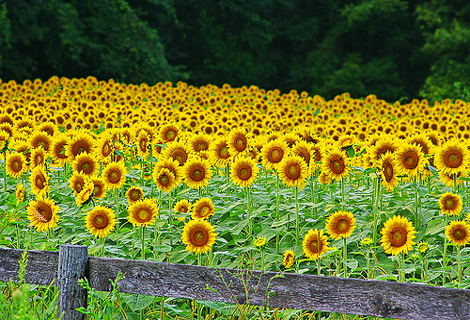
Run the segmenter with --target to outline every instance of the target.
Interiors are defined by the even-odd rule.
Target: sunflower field
[[[372,94],[359,100],[345,93],[329,101],[319,96],[293,90],[288,93],[251,86],[233,88],[229,85],[195,87],[182,82],[137,85],[98,80],[91,76],[83,79],[53,77],[46,81],[0,82],[0,247],[57,251],[61,244],[88,245],[90,255],[108,257],[257,270],[416,283],[465,289],[470,286],[470,226],[468,186],[470,165],[470,104],[462,100],[433,102],[414,100],[410,104],[389,103]],[[90,293],[87,312],[89,319],[174,319],[193,318],[322,319],[367,318],[297,310],[280,310],[263,307],[227,305],[220,303],[120,294],[114,291]],[[0,312],[14,319],[55,319],[55,289],[0,282]]]

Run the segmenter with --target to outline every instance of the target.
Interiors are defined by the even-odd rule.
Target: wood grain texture
[[[63,320],[85,320],[85,314],[75,310],[81,307],[86,308],[87,304],[87,290],[83,288],[79,285],[78,280],[84,278],[88,277],[88,247],[84,246],[66,245],[60,245],[57,285],[60,292],[58,299],[58,318],[62,315]]]
[[[103,291],[110,291],[112,287],[110,281],[115,279],[119,271],[125,273],[125,279],[119,282],[121,292],[129,293],[245,304],[260,305],[272,307],[314,310],[329,312],[364,315],[402,319],[444,319],[455,320],[470,319],[470,290],[455,289],[416,284],[356,279],[346,279],[322,276],[302,275],[297,274],[211,268],[198,266],[131,260],[88,257],[90,287]],[[21,256],[21,250],[0,249],[0,280],[6,281],[11,277],[17,277],[19,260]],[[31,252],[33,258],[44,265],[47,260],[50,268],[43,268],[42,275],[47,279],[53,279],[57,274],[57,252]],[[28,277],[37,282],[38,275],[36,270],[34,276]],[[40,284],[50,284],[49,280]]]

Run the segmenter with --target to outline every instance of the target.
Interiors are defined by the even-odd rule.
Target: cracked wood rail
[[[129,293],[245,304],[258,305],[280,308],[302,309],[341,313],[404,319],[470,319],[470,290],[465,290],[431,286],[420,284],[401,283],[358,279],[345,279],[332,277],[230,269],[134,260],[88,257],[88,275],[91,287],[101,291],[108,291],[112,289],[109,279],[115,279],[119,271],[125,273],[125,279],[119,282],[121,292]],[[59,252],[29,251],[28,265],[26,270],[26,282],[47,285],[57,277]],[[0,248],[0,281],[16,280],[18,276],[19,262],[23,250]]]

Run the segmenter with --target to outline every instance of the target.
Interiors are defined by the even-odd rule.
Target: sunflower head
[[[159,209],[155,201],[147,198],[148,199],[140,200],[129,205],[128,211],[129,213],[128,218],[131,223],[136,226],[146,226],[150,225],[154,223],[159,212]]]
[[[57,222],[59,221],[57,213],[59,208],[52,199],[46,198],[38,197],[36,201],[30,201],[28,208],[28,218],[33,226],[39,231],[46,231],[53,228],[57,226]]]
[[[106,165],[101,174],[108,188],[113,190],[116,189],[120,189],[124,184],[126,180],[127,169],[124,161],[120,161],[116,162],[112,162]]]
[[[115,229],[116,221],[115,215],[113,210],[107,207],[103,206],[98,206],[93,209],[87,213],[86,219],[86,227],[89,232],[95,236],[100,238],[108,236],[111,231]]]
[[[249,149],[249,138],[246,133],[244,128],[243,129],[242,127],[231,130],[229,135],[227,139],[228,149],[229,153],[235,156],[245,154]]]
[[[345,153],[337,149],[333,149],[325,154],[322,161],[322,170],[325,174],[329,175],[332,180],[341,180],[349,175],[350,166],[350,162],[349,158],[345,154]]]
[[[277,139],[270,141],[266,144],[265,144],[261,150],[261,154],[262,162],[266,169],[270,170],[276,167],[283,159],[284,155],[288,153],[288,146],[286,142],[280,139]]]
[[[309,170],[307,165],[302,157],[294,155],[290,155],[283,158],[283,159],[276,168],[276,172],[277,171],[282,182],[286,185],[292,187],[302,187],[305,183],[306,180],[309,175]]]
[[[127,190],[126,194],[129,204],[134,203],[138,201],[143,199],[144,193],[142,188],[137,186],[132,186]]]
[[[159,133],[161,140],[167,143],[167,142],[171,142],[175,140],[178,136],[179,132],[179,126],[175,123],[169,123],[169,124],[162,126]]]
[[[24,185],[21,184],[17,186],[15,195],[18,203],[23,202],[25,198],[25,193],[26,193]]]
[[[470,163],[470,152],[463,143],[455,139],[450,139],[444,143],[441,147],[437,147],[435,151],[434,158],[434,163],[437,169],[447,174],[453,174],[457,173],[461,171],[467,171],[468,167]]]
[[[445,232],[448,240],[453,244],[459,246],[464,246],[470,242],[470,225],[464,220],[451,221],[446,227]]]
[[[46,196],[49,191],[49,177],[44,167],[40,166],[38,166],[33,169],[30,176],[31,190],[31,192],[37,196],[42,196],[40,197]]]
[[[157,172],[156,170],[153,175],[154,181],[156,184],[158,189],[164,192],[168,193],[172,191],[177,186],[175,182],[175,175],[167,168],[162,168]]]
[[[424,157],[424,153],[421,152],[421,147],[415,144],[404,143],[395,151],[394,156],[394,161],[395,165],[401,174],[410,177],[416,177],[419,173],[423,172],[428,162],[427,158]]]
[[[385,188],[389,192],[393,191],[398,184],[398,171],[394,161],[393,154],[387,153],[381,157],[378,162],[378,166],[380,174],[382,178],[382,183]]]
[[[420,242],[416,244],[416,248],[421,254],[425,254],[429,249],[429,245],[428,243],[424,241],[420,241]]]
[[[283,261],[282,263],[286,269],[287,269],[291,268],[294,264],[295,260],[295,256],[293,251],[289,250],[285,250],[287,251],[283,254]]]
[[[331,238],[335,239],[346,238],[350,236],[354,230],[356,226],[356,220],[351,212],[345,211],[337,211],[330,215],[326,222],[326,227],[325,227]]]
[[[401,253],[403,254],[407,254],[409,250],[412,250],[412,246],[416,243],[412,240],[416,237],[415,236],[416,231],[411,222],[405,217],[399,216],[394,216],[385,222],[384,226],[381,231],[382,236],[381,239],[381,243],[384,248],[386,253],[391,254],[396,256]]]
[[[75,171],[78,172],[82,173],[88,176],[94,176],[98,173],[99,169],[99,165],[96,159],[93,155],[86,153],[81,153],[76,156],[72,166]]]
[[[452,215],[459,216],[463,208],[463,202],[461,196],[457,194],[453,194],[452,192],[448,192],[443,194],[442,194],[439,200],[439,205],[440,209],[444,214],[448,215]]]
[[[323,230],[314,229],[316,230],[310,229],[306,235],[302,243],[303,251],[307,258],[312,260],[316,260],[322,255],[329,251],[331,248],[327,246],[329,244],[327,236],[323,234]]]
[[[266,237],[259,237],[255,239],[254,242],[255,247],[259,247],[258,248],[265,246],[263,245],[266,245],[267,241]]]
[[[197,254],[204,253],[212,250],[212,247],[215,242],[217,234],[214,231],[214,227],[210,223],[205,220],[191,220],[185,224],[182,234],[182,241],[186,246],[186,250],[189,252],[193,252]]]
[[[259,168],[258,168],[255,160],[250,158],[239,157],[241,158],[236,158],[232,165],[230,169],[230,175],[233,183],[240,187],[248,187],[252,185],[256,180],[259,172]]]
[[[191,210],[192,205],[190,201],[186,199],[181,199],[176,203],[174,207],[174,211],[177,213],[189,213]]]
[[[199,157],[193,157],[193,158],[188,160],[188,161],[183,168],[183,174],[185,182],[187,186],[193,189],[198,189],[208,184],[209,181],[212,176],[212,173],[210,169],[210,162]]]
[[[211,199],[207,198],[201,198],[195,202],[191,213],[191,217],[194,219],[207,219],[211,216],[212,216],[215,210],[215,208],[213,204]]]
[[[87,180],[81,191],[77,194],[76,199],[75,198],[77,206],[80,206],[90,200],[93,195],[94,189],[94,184],[91,180]]]

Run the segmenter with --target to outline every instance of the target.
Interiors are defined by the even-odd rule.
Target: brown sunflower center
[[[38,220],[42,222],[49,222],[52,218],[52,213],[51,209],[47,206],[48,207],[39,207],[35,210],[35,214]]]
[[[336,174],[340,174],[344,172],[345,168],[344,160],[341,158],[335,158],[330,161],[330,169]]]
[[[185,151],[181,149],[176,149],[178,150],[173,151],[171,155],[172,158],[178,161],[179,165],[181,166],[185,163],[187,159],[187,155]]]
[[[317,239],[315,239],[311,241],[309,245],[310,251],[314,253],[319,253],[321,249],[321,244],[319,240]]]
[[[452,197],[447,197],[444,202],[444,206],[446,210],[451,210],[455,209],[457,204],[454,198]]]
[[[43,157],[40,155],[36,155],[34,161],[36,165],[37,165],[43,162]]]
[[[92,223],[93,227],[97,229],[101,229],[105,228],[108,224],[108,218],[106,214],[102,213],[97,213],[93,218]]]
[[[393,179],[394,171],[392,164],[388,161],[384,161],[382,167],[383,173],[386,181],[389,182]]]
[[[283,157],[284,153],[284,151],[279,147],[275,147],[268,151],[268,157],[269,162],[273,163],[277,163],[281,161]]]
[[[336,226],[337,232],[340,233],[346,233],[349,229],[349,224],[348,220],[344,219],[340,219],[337,223]]]
[[[79,166],[79,171],[83,171],[85,174],[89,174],[92,170],[92,164],[90,162],[86,161],[87,162],[82,162]]]
[[[189,209],[188,206],[184,205],[181,205],[179,209],[177,210],[180,212],[184,213],[188,213]]]
[[[252,174],[252,170],[250,166],[242,166],[244,167],[240,167],[237,172],[237,177],[241,180],[247,180],[251,178]]]
[[[202,166],[198,165],[196,165],[190,170],[189,175],[191,180],[196,181],[200,181],[204,179],[205,175],[205,170]]]
[[[296,180],[300,178],[301,174],[301,169],[300,164],[296,163],[292,163],[287,166],[285,171],[286,177],[290,180]]]
[[[466,236],[466,235],[465,231],[459,228],[453,231],[453,238],[457,240],[461,240],[465,238]]]
[[[175,130],[170,128],[170,129],[167,130],[164,134],[164,139],[167,141],[173,141],[176,137],[177,134]]]
[[[56,150],[56,157],[62,159],[64,159],[68,157],[65,154],[65,143],[60,143],[62,144],[57,145]]]
[[[20,160],[16,160],[16,158],[11,164],[11,169],[16,173],[20,171],[21,171],[22,167],[22,164]]]
[[[190,232],[189,237],[191,244],[198,247],[206,245],[209,239],[209,235],[206,229],[200,228],[196,228]]]
[[[76,183],[74,184],[76,192],[79,192],[77,193],[81,192],[82,188],[83,190],[83,182],[81,181],[76,181],[78,182],[74,182]]]
[[[385,146],[383,147],[378,149],[377,152],[377,159],[380,159],[381,156],[387,152],[391,152],[392,153],[396,150],[393,147],[389,146]]]
[[[105,158],[106,157],[112,152],[112,148],[110,147],[109,143],[105,143],[102,148],[102,154]]]
[[[396,247],[400,247],[404,245],[406,243],[407,239],[407,234],[406,230],[402,227],[396,227],[391,230],[390,235],[389,237],[391,246]]]
[[[208,214],[209,216],[210,210],[209,206],[205,205],[203,205],[203,206],[199,208],[197,212],[198,212],[198,216],[202,218],[206,217]]]
[[[159,180],[160,184],[166,187],[167,186],[170,184],[170,180],[169,176],[165,173],[163,173],[162,175],[161,173]]]
[[[196,148],[195,148],[197,152],[202,151],[204,151],[208,149],[208,143],[205,141],[199,141],[195,144]]]
[[[415,151],[410,150],[403,155],[403,165],[408,169],[413,169],[417,167],[419,162],[419,158]]]
[[[237,151],[240,152],[244,151],[245,150],[247,146],[247,142],[245,137],[236,137],[235,140],[234,146]]]
[[[306,151],[301,151],[298,155],[303,158],[306,163],[309,164],[310,158],[310,154]]]
[[[444,162],[446,166],[446,167],[455,168],[460,167],[463,161],[461,152],[456,151],[452,151],[444,155],[446,156],[445,157]]]
[[[101,197],[103,193],[103,189],[104,190],[102,186],[99,184],[94,183],[93,193],[95,198],[101,198]]]
[[[36,187],[39,189],[43,189],[45,185],[44,177],[42,175],[38,175],[35,180]]]
[[[131,190],[129,194],[129,198],[133,201],[137,201],[141,198],[142,194],[140,191],[141,190],[134,189],[132,190]]]
[[[139,145],[141,152],[146,152],[147,150],[147,140],[148,139],[144,138],[139,141]]]
[[[152,216],[150,211],[144,208],[140,208],[135,215],[136,220],[140,223],[149,222]]]
[[[108,179],[110,183],[118,183],[120,181],[121,177],[121,173],[116,169],[112,170],[111,170],[108,175]]]
[[[72,150],[72,154],[75,156],[81,153],[85,152],[89,152],[89,146],[83,142],[81,141],[79,141],[74,144],[73,143]]]

